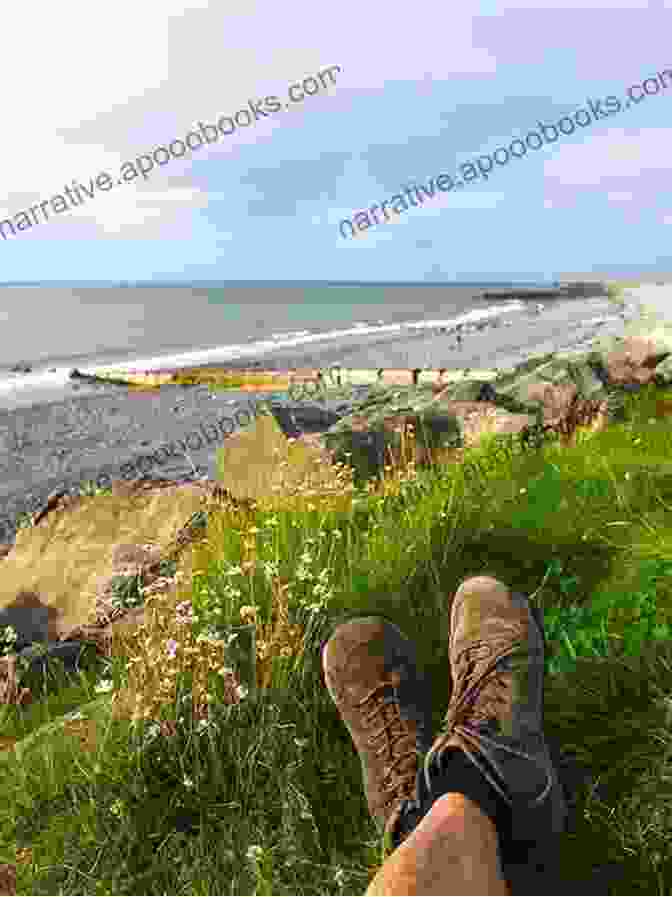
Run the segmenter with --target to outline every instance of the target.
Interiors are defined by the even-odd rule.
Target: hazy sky
[[[553,5],[485,0],[481,3],[393,2],[275,2],[195,0],[63,0],[56,4],[26,0],[3,9],[0,40],[3,75],[3,139],[0,145],[0,218],[13,220],[22,211],[108,171],[115,186],[45,221],[0,240],[0,280],[203,278],[456,279],[507,273],[541,278],[615,263],[672,268],[672,73],[667,88],[625,109],[627,88],[672,67],[672,0],[571,0]],[[493,170],[488,180],[472,181],[347,241],[339,235],[339,222],[372,205],[503,146],[612,94],[625,108]],[[289,86],[336,65],[333,83],[318,92],[152,170],[148,177],[116,185],[123,164],[219,119],[273,94],[286,104]]]

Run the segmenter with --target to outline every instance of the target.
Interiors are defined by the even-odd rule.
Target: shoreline
[[[56,488],[75,489],[83,480],[94,480],[105,467],[116,471],[139,455],[148,454],[172,440],[179,440],[220,414],[228,415],[252,399],[269,397],[282,411],[283,430],[295,416],[303,421],[322,416],[333,420],[350,412],[349,408],[367,392],[367,385],[346,384],[343,395],[321,401],[291,400],[285,390],[271,388],[218,390],[205,385],[184,386],[173,384],[152,388],[137,388],[100,383],[85,386],[47,403],[0,410],[0,445],[10,450],[0,456],[0,542],[15,538],[17,515],[36,511]],[[544,314],[517,315],[515,327],[493,326],[488,320],[463,329],[462,345],[453,345],[455,332],[401,340],[401,350],[417,351],[418,342],[442,359],[449,378],[510,367],[532,356],[567,350],[567,344],[578,349],[586,339],[619,334],[626,325],[613,308],[611,326],[600,327],[585,321],[590,304],[604,300],[572,301],[574,321],[567,324],[568,303],[550,303]],[[379,368],[402,375],[400,385],[413,385],[413,372],[421,366],[394,365],[390,354],[399,348],[388,341],[379,346],[369,344],[349,349],[352,361],[368,360],[369,364],[347,364],[350,369],[377,375]],[[334,346],[331,359],[321,352],[315,360],[293,352],[291,358],[246,359],[226,364],[227,369],[257,373],[261,370],[326,370],[343,350]],[[194,470],[184,456],[159,468],[149,478],[192,479],[205,475],[214,479],[217,446],[191,452]],[[200,370],[223,370],[221,362],[200,366]],[[419,375],[420,386],[431,381],[431,376]],[[382,385],[393,385],[384,375]],[[371,375],[368,386],[378,378]],[[302,432],[317,432],[303,427]]]
[[[151,374],[156,375],[155,385],[166,382],[165,374],[198,369],[226,368],[233,372],[274,371],[302,368],[325,368],[336,364],[351,368],[489,368],[493,366],[470,357],[444,337],[461,332],[462,336],[476,329],[515,326],[525,328],[526,321],[543,309],[545,315],[562,304],[572,318],[584,316],[580,309],[596,303],[613,313],[613,304],[607,302],[605,282],[583,279],[573,286],[583,295],[569,296],[566,282],[544,294],[544,303],[530,297],[541,288],[533,285],[506,286],[505,291],[494,284],[467,291],[464,287],[446,289],[448,307],[432,313],[429,308],[422,314],[422,290],[411,296],[408,289],[399,285],[406,302],[413,298],[420,303],[419,313],[408,319],[408,308],[402,322],[393,311],[385,321],[374,321],[377,314],[367,305],[367,321],[356,321],[358,307],[354,306],[351,319],[325,329],[320,327],[292,332],[275,320],[272,340],[261,335],[230,344],[191,348],[139,350],[129,357],[99,356],[83,353],[46,364],[42,362],[16,364],[0,376],[0,407],[13,409],[72,397],[74,392],[84,395],[103,382],[96,383],[91,377],[100,371],[106,372],[106,386],[115,379],[125,386],[128,372],[142,372],[144,378]],[[529,336],[521,347],[526,352],[535,352],[535,338]],[[70,374],[77,369],[86,376],[76,381],[70,380]],[[495,339],[487,354],[499,353]],[[484,298],[490,289],[502,298]],[[397,291],[391,291],[390,298],[394,302]],[[538,341],[548,335],[541,332]]]

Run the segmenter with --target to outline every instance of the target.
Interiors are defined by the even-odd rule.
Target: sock
[[[527,862],[530,850],[535,846],[532,842],[520,842],[512,840],[511,829],[512,810],[508,803],[504,800],[462,750],[458,748],[449,748],[441,759],[440,770],[430,777],[431,789],[428,795],[425,783],[422,787],[420,803],[423,811],[420,818],[426,814],[437,799],[447,793],[459,792],[477,804],[483,813],[491,819],[497,831],[500,860],[506,864],[521,864]]]
[[[508,805],[461,749],[452,747],[446,751],[442,759],[438,771],[435,766],[430,773],[430,788],[428,792],[423,769],[418,770],[416,782],[418,799],[400,821],[395,842],[398,846],[399,837],[409,834],[429,811],[436,800],[448,793],[460,793],[476,803],[484,814],[488,816],[496,827],[501,845],[509,830],[510,810]]]
[[[488,816],[499,830],[501,824],[505,822],[509,811],[508,805],[461,749],[453,748],[447,750],[441,761],[440,771],[430,778],[431,790],[425,803],[426,813],[437,799],[447,793],[455,792],[460,793],[477,804],[484,814]]]

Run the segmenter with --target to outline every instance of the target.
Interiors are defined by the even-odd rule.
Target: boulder
[[[0,895],[7,895],[11,897],[16,894],[17,872],[16,864],[0,863]]]
[[[17,657],[29,659],[28,674],[42,674],[50,667],[50,659],[60,659],[68,672],[77,670],[87,642],[108,656],[114,634],[136,630],[146,624],[144,601],[146,595],[175,588],[179,573],[171,574],[172,566],[162,568],[162,561],[177,561],[182,551],[203,536],[207,504],[225,498],[221,486],[211,480],[177,485],[170,481],[114,481],[111,496],[82,496],[54,499],[43,513],[34,516],[34,526],[18,531],[15,545],[2,563],[0,582],[0,627],[13,626],[17,636],[13,653],[0,657],[0,702],[25,703],[27,690],[20,691],[15,677]],[[144,590],[137,597],[139,607],[116,601],[115,583],[122,577],[137,577]],[[35,642],[46,643],[46,654],[39,653]]]
[[[650,383],[663,387],[672,384],[672,325],[646,314],[626,327],[624,337],[609,337],[594,341],[587,350],[535,356],[511,369],[502,370],[487,380],[480,376],[458,383],[439,388],[435,385],[381,390],[361,403],[324,434],[324,442],[338,462],[351,464],[360,480],[380,474],[386,464],[400,464],[402,457],[419,465],[460,460],[462,448],[477,445],[484,434],[518,438],[523,444],[549,431],[570,442],[579,426],[599,429],[623,418],[624,394]],[[416,437],[413,449],[405,439],[412,428]]]
[[[260,502],[273,507],[285,503],[287,497],[304,485],[329,492],[335,474],[330,466],[331,454],[318,440],[310,440],[304,437],[288,441],[274,414],[259,414],[252,423],[236,432],[227,440],[218,453],[218,481],[236,500]]]
[[[304,433],[320,432],[326,430],[340,420],[343,415],[315,405],[299,404],[294,405],[280,404],[272,401],[269,405],[273,415],[276,419],[286,437],[291,438],[297,438]]]

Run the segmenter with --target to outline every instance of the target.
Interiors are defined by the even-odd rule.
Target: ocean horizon
[[[345,361],[351,349],[385,345],[396,346],[437,330],[523,310],[526,303],[521,300],[486,302],[481,294],[489,289],[524,289],[557,287],[559,280],[435,282],[273,281],[195,282],[189,285],[156,284],[103,285],[42,283],[5,285],[0,296],[0,408],[41,401],[57,400],[71,390],[70,373],[74,367],[87,374],[100,368],[124,370],[158,370],[213,363],[272,362],[279,354],[300,356],[307,351],[332,353],[339,347]]]

